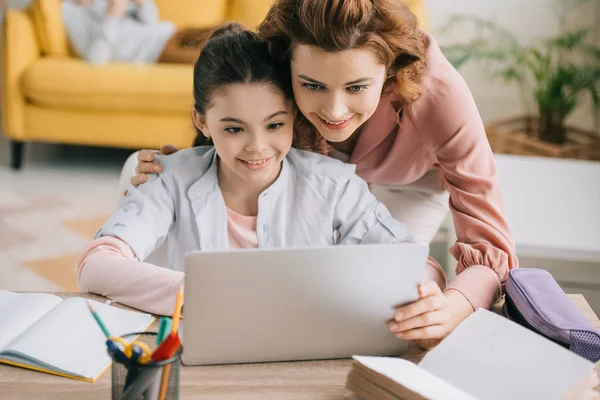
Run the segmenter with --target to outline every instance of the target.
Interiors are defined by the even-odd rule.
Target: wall
[[[553,9],[555,5],[555,0],[433,0],[424,0],[429,17],[430,32],[434,35],[440,44],[453,42],[458,37],[449,37],[441,34],[440,30],[445,25],[452,14],[461,14],[474,15],[494,21],[509,30],[525,44],[534,44],[538,39],[553,35],[559,32],[558,25]],[[480,67],[468,66],[460,69],[474,95],[482,116],[485,121],[522,114],[524,109],[520,102],[516,88],[501,82],[490,82]],[[581,8],[577,15],[572,16],[571,26],[600,25],[600,1],[593,0]],[[595,117],[599,114],[592,111],[591,100],[581,106],[572,116],[568,122],[577,126],[589,129],[593,129],[600,133],[595,125]],[[600,32],[596,32],[596,38],[600,46]],[[458,31],[457,36],[466,33]]]

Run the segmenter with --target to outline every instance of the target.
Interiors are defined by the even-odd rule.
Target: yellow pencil
[[[180,317],[181,313],[181,309],[183,300],[183,284],[182,284],[178,293],[176,300],[175,308],[173,314],[172,318],[173,322],[172,327],[172,332],[177,334]],[[165,366],[162,378],[159,400],[163,400],[165,399],[168,383],[169,376],[171,367],[171,363]]]
[[[172,326],[172,330],[174,333],[178,333],[178,328],[180,320],[182,304],[183,302],[183,283],[180,288],[180,290],[177,296],[176,301],[175,309],[172,318],[173,323]]]

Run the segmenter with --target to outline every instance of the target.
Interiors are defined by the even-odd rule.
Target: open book
[[[433,400],[466,400],[571,399],[594,398],[589,391],[599,383],[593,363],[575,354],[555,343],[503,317],[483,309],[479,309],[462,323],[445,339],[425,356],[418,366],[410,361],[398,358],[355,356],[353,366],[347,377],[346,387],[362,400],[428,399]]]
[[[107,352],[105,336],[91,314],[83,298],[73,297],[64,300],[54,295],[39,293],[16,293],[0,290],[0,362],[48,373],[91,382],[95,381],[111,365],[111,359]],[[151,325],[154,319],[151,315],[117,308],[90,300],[93,306],[112,336],[144,331]]]

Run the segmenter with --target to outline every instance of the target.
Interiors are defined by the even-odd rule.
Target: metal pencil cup
[[[169,373],[166,390],[165,400],[175,400],[179,398],[179,379],[181,352],[181,346],[172,357],[163,361],[155,362],[151,361],[145,364],[134,362],[124,363],[113,358],[112,369],[112,400],[158,400],[165,371]],[[142,332],[140,333],[133,333],[121,336],[128,342],[136,340],[147,344],[150,350],[154,351],[156,347],[156,333],[150,332]],[[170,368],[164,368],[169,364]]]

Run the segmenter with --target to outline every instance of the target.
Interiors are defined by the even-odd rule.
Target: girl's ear
[[[191,113],[192,113],[192,117],[194,124],[202,133],[206,138],[210,138],[210,134],[206,125],[205,117],[201,114],[194,108],[192,108]]]

